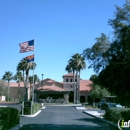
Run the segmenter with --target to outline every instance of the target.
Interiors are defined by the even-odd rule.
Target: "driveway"
[[[20,119],[20,123],[24,126],[19,130],[118,130],[117,128],[110,126],[110,125],[99,120],[84,113],[83,112],[76,109],[74,108],[76,107],[62,106],[47,106],[46,109],[43,109],[40,114],[39,114],[35,117],[21,117]]]

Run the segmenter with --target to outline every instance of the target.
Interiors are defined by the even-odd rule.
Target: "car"
[[[105,103],[108,105],[108,108],[114,107],[119,108],[123,108],[125,106],[123,106],[118,103],[108,102]]]
[[[109,108],[114,107],[119,108],[123,108],[123,106],[119,104],[115,103],[109,103],[108,106]]]
[[[101,99],[101,102],[100,100],[99,105],[102,104],[106,103],[106,100],[105,99]]]
[[[106,104],[107,103],[105,99],[101,99],[102,100],[98,103],[98,107],[99,109],[102,104]]]
[[[101,108],[101,105],[106,104],[108,105],[108,108],[114,108],[112,107],[117,108],[123,108],[125,107],[118,103],[108,102],[107,102],[104,100],[103,99],[100,103],[99,101],[98,108]]]

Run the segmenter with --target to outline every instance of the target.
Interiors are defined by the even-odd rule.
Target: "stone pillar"
[[[85,98],[85,102],[88,102],[88,95],[86,95]]]
[[[75,105],[76,103],[76,86],[74,84],[74,91],[73,89],[74,93],[74,101],[73,99]]]
[[[63,103],[66,104],[70,103],[69,102],[69,94],[64,94],[64,99],[65,99]]]

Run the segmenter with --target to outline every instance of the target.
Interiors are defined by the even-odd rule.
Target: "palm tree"
[[[72,71],[73,75],[73,83],[74,97],[74,103],[76,103],[76,94],[75,81],[75,67],[74,63],[72,59],[71,58],[68,62],[68,64],[65,69],[67,72],[71,73]]]
[[[36,83],[36,82],[39,82],[39,79],[38,76],[36,74],[34,75],[34,79],[33,79],[33,76],[29,76],[29,83],[30,83],[30,96],[32,91],[32,92],[33,95],[33,90]],[[33,84],[34,86],[31,85]],[[33,86],[33,89],[32,89]],[[34,82],[34,84],[33,83]],[[33,80],[34,80],[34,81]]]
[[[34,84],[35,86],[36,82],[39,82],[39,79],[37,75],[35,73],[34,78]]]
[[[69,60],[70,62],[73,66],[74,70],[76,70],[76,103],[80,103],[80,74],[81,70],[86,68],[85,58],[83,57],[78,53],[75,54],[71,56],[73,57]]]
[[[19,71],[15,74],[17,75],[14,75],[13,79],[17,81],[18,85],[18,96],[20,102],[20,82],[24,80],[23,79],[22,72]]]
[[[38,81],[38,87],[40,87],[41,80],[38,78],[37,83]]]
[[[25,73],[27,66],[27,62],[25,58],[24,58],[18,63],[17,67],[17,71],[22,71],[23,73],[23,82],[25,82]]]
[[[79,86],[78,89],[79,89],[78,92],[78,98],[80,103],[80,76],[81,70],[85,69],[86,68],[86,64],[85,59],[84,57],[80,57],[81,62],[80,63],[78,67],[79,77],[79,78],[78,82],[77,82]],[[80,56],[81,56],[81,55],[80,54]]]
[[[33,76],[29,76],[30,89],[30,95],[31,97],[32,88],[33,80]]]
[[[29,79],[30,87],[33,83],[33,76],[29,76]]]
[[[9,83],[12,79],[13,75],[12,77],[12,72],[8,71],[6,71],[2,78],[2,80],[6,80],[8,83],[8,88],[7,101],[9,101],[9,91],[10,93]]]
[[[23,73],[24,82],[25,90],[25,98],[24,96],[25,100],[28,100],[28,86],[29,74],[29,70],[31,70],[35,69],[36,65],[37,64],[33,62],[27,63],[27,61],[24,57],[19,63],[17,67],[18,72],[19,71],[22,71]],[[24,76],[26,73],[26,78],[24,78]]]

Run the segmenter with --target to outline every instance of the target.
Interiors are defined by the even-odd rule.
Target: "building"
[[[59,82],[49,78],[42,80],[39,84],[38,82],[35,86],[34,94],[35,92],[35,101],[39,101],[43,99],[45,100],[43,101],[47,101],[47,98],[49,101],[50,97],[52,99],[61,99],[68,98],[69,103],[70,102],[74,102],[75,91],[73,78],[73,74],[71,73],[67,74],[62,76],[63,80],[62,82]],[[80,88],[80,102],[87,102],[88,100],[89,93],[92,88],[92,82],[89,80],[84,80],[80,79],[80,84],[79,82]],[[18,83],[10,83],[10,97],[13,98],[18,98],[18,91],[19,91],[18,87]],[[24,85],[22,82],[20,85],[20,96],[23,97],[24,97]],[[31,85],[29,85],[28,90],[28,98],[30,98],[31,97],[32,89]],[[75,80],[76,82],[76,79]]]

